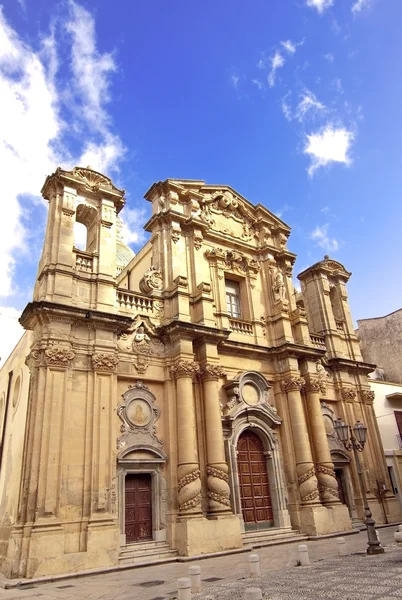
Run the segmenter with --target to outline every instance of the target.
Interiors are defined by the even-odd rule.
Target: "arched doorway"
[[[266,457],[261,439],[255,433],[247,429],[239,436],[237,447],[237,455],[240,495],[243,518],[246,530],[261,529],[269,527],[273,525],[273,514],[269,482]]]

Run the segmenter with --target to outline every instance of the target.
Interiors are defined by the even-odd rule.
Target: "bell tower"
[[[34,301],[46,301],[62,304],[67,303],[87,309],[109,310],[115,306],[115,299],[117,216],[125,204],[124,191],[115,187],[110,179],[89,167],[85,168],[76,167],[71,171],[66,171],[59,168],[47,178],[42,189],[42,195],[49,203],[48,218],[43,250],[34,291]],[[75,241],[75,223],[81,223],[86,229],[86,242],[85,249],[79,249]]]

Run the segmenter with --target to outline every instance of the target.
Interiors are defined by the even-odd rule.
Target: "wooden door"
[[[151,474],[127,474],[125,480],[125,525],[126,543],[130,543],[138,541],[148,540],[152,540],[152,495]]]
[[[273,524],[273,516],[266,460],[260,438],[250,430],[247,430],[240,435],[237,447],[238,453],[238,467],[241,501],[243,518],[247,529],[251,529],[265,526],[269,526]]]

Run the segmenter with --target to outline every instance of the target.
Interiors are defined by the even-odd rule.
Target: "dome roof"
[[[133,259],[135,255],[134,251],[120,240],[116,240],[116,264],[121,270]]]

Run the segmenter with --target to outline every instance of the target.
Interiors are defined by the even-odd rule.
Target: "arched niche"
[[[222,422],[225,440],[226,457],[228,462],[230,482],[232,493],[232,509],[240,518],[243,523],[238,469],[237,448],[239,438],[247,429],[251,429],[261,440],[266,458],[271,495],[273,513],[274,527],[290,528],[290,519],[287,507],[287,501],[286,486],[282,464],[280,446],[277,435],[277,428],[282,424],[282,419],[278,414],[276,408],[269,403],[269,392],[272,387],[260,373],[253,371],[249,371],[240,374],[224,386],[227,396],[227,401],[223,409]]]
[[[121,546],[125,546],[127,542],[126,535],[126,514],[127,480],[144,477],[150,480],[150,488],[152,523],[152,540],[159,541],[166,540],[166,530],[167,492],[165,472],[165,465],[168,457],[162,448],[163,442],[157,437],[155,424],[159,417],[160,411],[155,405],[155,397],[145,384],[138,381],[123,394],[123,402],[118,406],[117,413],[122,422],[120,429],[122,434],[117,441],[118,452],[117,459],[117,464],[119,499],[119,516],[121,540]]]

